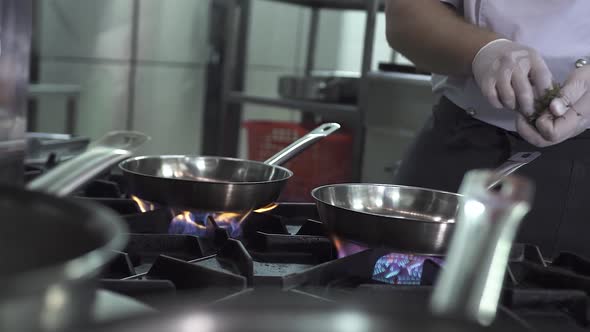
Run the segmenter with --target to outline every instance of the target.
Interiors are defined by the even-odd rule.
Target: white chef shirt
[[[553,75],[555,83],[563,83],[576,67],[576,62],[590,59],[590,0],[439,0],[453,5],[472,24],[489,29],[511,40],[531,47],[537,50],[545,60]],[[433,75],[432,80],[434,93],[438,96],[445,96],[477,119],[511,131],[515,131],[515,112],[508,110],[499,110],[490,105],[480,91],[473,77],[460,77]]]

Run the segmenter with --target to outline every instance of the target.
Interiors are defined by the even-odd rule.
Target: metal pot
[[[87,322],[95,294],[95,280],[101,269],[126,243],[126,229],[121,219],[111,211],[96,205],[57,197],[67,195],[86,183],[97,174],[131,155],[131,151],[146,141],[147,137],[139,133],[119,132],[110,134],[92,145],[89,150],[75,158],[63,163],[31,182],[26,190],[7,186],[0,187],[0,263],[0,331],[58,331]]]

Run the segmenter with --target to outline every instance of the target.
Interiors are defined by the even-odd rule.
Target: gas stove
[[[98,178],[78,192],[72,199],[88,201],[106,206],[120,214],[126,222],[131,234],[128,245],[103,272],[99,286],[102,291],[132,299],[156,311],[166,311],[166,305],[178,299],[204,304],[237,301],[257,290],[291,295],[320,303],[341,301],[343,295],[367,294],[376,299],[388,298],[388,310],[394,315],[400,309],[422,312],[427,310],[425,302],[444,263],[444,257],[429,257],[390,252],[384,249],[370,249],[328,236],[319,220],[315,205],[304,203],[282,203],[244,215],[179,210],[161,206],[127,195],[124,178],[114,170]],[[513,249],[502,297],[502,314],[498,321],[509,321],[510,326],[536,331],[552,331],[558,328],[572,331],[589,329],[588,293],[590,289],[590,260],[568,253],[562,253],[548,262],[534,245],[516,244]],[[33,178],[52,165],[27,166],[27,179]]]

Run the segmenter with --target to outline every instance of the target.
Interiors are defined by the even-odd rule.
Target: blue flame
[[[420,285],[423,270],[424,262],[428,259],[440,265],[443,263],[442,259],[425,256],[420,256],[408,254],[391,253],[380,258],[376,263],[374,267],[373,278],[375,280],[391,284],[404,285]]]

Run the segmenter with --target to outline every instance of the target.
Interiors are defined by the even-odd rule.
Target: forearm
[[[478,27],[467,22],[452,9],[437,0],[386,0],[387,38],[390,46],[402,54],[415,64],[421,69],[440,74],[462,76],[471,74],[471,64],[479,49],[499,36],[492,32]]]

